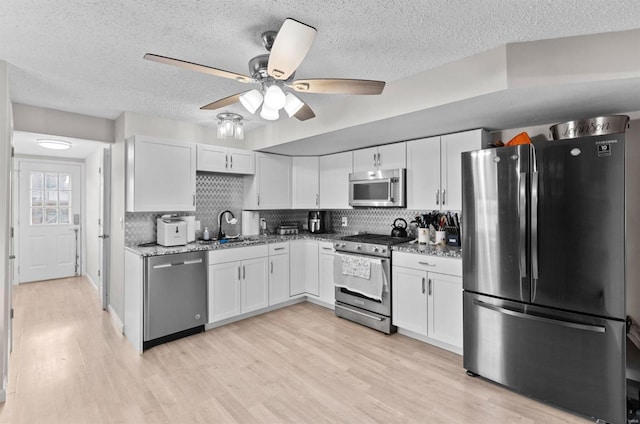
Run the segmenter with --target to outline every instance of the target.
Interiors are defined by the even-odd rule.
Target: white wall
[[[99,225],[98,227],[99,211],[100,173],[99,174],[100,158],[100,148],[85,159],[85,203],[84,242],[86,249],[85,272],[97,290],[99,282],[98,277],[99,258],[98,257],[98,245]]]
[[[8,67],[6,62],[0,60],[0,193],[4,193],[5,201],[0,203],[0,320],[0,401],[4,402],[6,398],[9,350],[9,335],[11,300],[11,285],[9,257],[11,252],[9,235],[10,221],[10,208],[9,195],[11,187],[10,185],[11,159],[10,151],[13,128],[11,122],[11,104],[9,96],[9,90]]]

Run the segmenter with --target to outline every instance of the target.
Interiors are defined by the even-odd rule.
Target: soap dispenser
[[[208,228],[209,227],[205,227],[203,234],[203,240],[207,241],[210,240],[210,234]]]

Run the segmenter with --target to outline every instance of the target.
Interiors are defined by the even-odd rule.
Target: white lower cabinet
[[[326,303],[333,305],[335,302],[335,289],[333,273],[334,253],[333,243],[329,242],[319,242],[319,257],[318,264],[319,286],[319,298]]]
[[[267,245],[240,248],[226,249],[209,252],[208,293],[208,319],[210,323],[233,317],[240,314],[249,312],[268,306],[268,276],[267,272],[268,252]]]
[[[305,293],[317,296],[319,295],[318,258],[318,241],[314,240],[295,240],[290,242],[290,295],[293,296]]]
[[[393,252],[392,282],[392,323],[398,327],[424,337],[427,341],[448,349],[461,352],[463,340],[462,305],[462,294],[461,259],[436,257],[407,253]]]
[[[290,281],[290,269],[289,243],[276,243],[269,246],[269,306],[286,301],[290,298],[290,291],[289,287]]]

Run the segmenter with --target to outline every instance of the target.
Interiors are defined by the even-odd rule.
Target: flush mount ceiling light
[[[243,140],[244,136],[243,123],[241,122],[243,118],[241,115],[233,113],[221,113],[217,115],[218,120],[217,135],[218,139],[233,138],[237,140]]]
[[[72,143],[67,141],[50,139],[38,139],[37,142],[38,145],[45,148],[55,150],[65,150],[71,148]]]

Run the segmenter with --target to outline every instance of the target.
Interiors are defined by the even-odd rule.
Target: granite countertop
[[[278,235],[256,236],[247,236],[232,240],[239,240],[222,243],[215,241],[205,243],[200,241],[193,242],[183,246],[177,246],[167,247],[156,245],[143,247],[135,245],[130,245],[124,247],[126,249],[143,257],[157,256],[184,253],[198,251],[205,251],[244,247],[256,245],[275,243],[301,239],[308,239],[331,242],[342,237],[343,235],[334,233],[322,234],[302,233],[297,235]]]
[[[394,251],[417,254],[435,256],[440,256],[461,259],[462,257],[462,248],[453,246],[443,245],[433,245],[413,243],[405,243],[396,245],[391,248]]]

